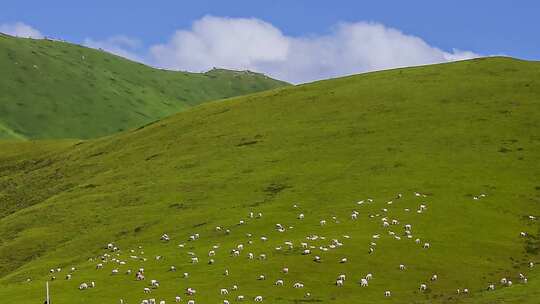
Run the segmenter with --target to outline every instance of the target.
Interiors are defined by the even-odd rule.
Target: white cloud
[[[27,38],[42,39],[43,35],[36,29],[28,25],[21,22],[14,23],[0,24],[0,32],[13,36]]]
[[[299,83],[377,70],[467,59],[481,56],[470,51],[457,50],[445,51],[430,45],[420,38],[380,24],[371,22],[342,23],[337,25],[326,35],[287,36],[271,24],[256,18],[234,18],[206,16],[192,23],[191,28],[176,31],[169,40],[164,43],[152,46],[148,49],[144,48],[139,40],[121,35],[113,36],[105,40],[85,39],[82,43],[89,47],[102,49],[126,58],[162,68],[198,72],[205,71],[214,67],[261,72],[273,77],[295,83]],[[0,25],[0,32],[21,37],[44,38],[39,31],[24,23],[18,22]]]
[[[355,23],[343,23],[336,26],[329,34],[316,36],[294,37],[284,35],[279,29],[268,23],[254,18],[230,18],[207,16],[194,22],[191,29],[177,31],[168,42],[151,47],[149,61],[160,67],[193,71],[209,70],[213,66],[234,69],[247,69],[265,73],[273,77],[296,83],[369,71],[466,59],[480,56],[472,52],[455,50],[447,52],[428,44],[420,38],[405,34],[396,29],[390,28],[378,23],[361,22]]]
[[[83,43],[85,46],[98,49],[102,49],[109,52],[117,55],[123,57],[136,61],[144,61],[137,53],[141,46],[140,41],[126,36],[121,35],[117,35],[106,39],[107,40],[95,40],[90,38],[86,38]]]

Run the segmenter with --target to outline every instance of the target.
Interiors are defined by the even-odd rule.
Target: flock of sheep
[[[306,236],[305,241],[300,242],[286,241],[275,245],[274,250],[279,251],[291,250],[295,248],[300,248],[300,255],[311,256],[313,262],[321,263],[324,253],[343,246],[343,242],[337,239],[328,240],[323,236],[313,234]],[[396,240],[411,239],[423,250],[429,250],[431,246],[429,242],[413,237],[413,225],[409,223],[400,224],[399,219],[386,217],[389,208],[403,196],[399,194],[392,200],[386,202],[380,213],[368,215],[369,219],[375,220],[380,218],[380,223],[390,237]],[[95,267],[97,271],[103,271],[104,264],[127,265],[129,260],[146,261],[142,246],[130,250],[129,259],[125,256],[122,260],[122,251],[113,242],[106,245],[107,252],[96,258],[92,258],[91,262],[99,260]],[[227,251],[232,258],[244,256],[250,260],[266,260],[269,256],[263,252],[257,256],[252,252],[246,252],[247,245],[240,243]],[[239,294],[237,283],[230,288],[219,288],[219,294],[225,298],[229,297],[234,292],[236,301],[249,300],[245,295]],[[154,290],[160,288],[160,281],[151,278],[141,292],[141,297],[149,297]],[[144,268],[138,268],[135,272],[131,269],[125,270],[125,275],[133,275],[136,281],[146,281],[147,273]],[[414,212],[422,214],[428,211],[427,203],[422,201],[428,196],[415,191],[414,195],[422,200]],[[186,304],[194,304],[197,292],[193,287],[187,287],[183,293],[187,300]],[[214,264],[221,245],[214,245],[208,250],[207,263]],[[369,254],[374,253],[377,246],[377,240],[381,238],[383,234],[373,234],[367,250]],[[369,287],[369,281],[374,278],[372,273],[367,273],[358,280],[359,287]],[[249,212],[247,219],[240,219],[237,225],[246,225],[249,220],[263,217],[262,213]],[[341,273],[336,276],[335,287],[344,287],[348,275]],[[140,304],[166,304],[166,300],[149,298],[141,300]],[[80,290],[95,288],[97,284],[93,282],[84,282],[79,285]],[[192,252],[186,252],[190,257],[190,262],[194,264],[199,263],[201,257]],[[273,229],[282,232],[293,228],[277,223]],[[418,289],[421,293],[428,290],[428,282],[419,282]],[[506,278],[501,278],[499,285],[509,287],[514,283]],[[197,232],[189,236],[188,241],[194,243],[201,238]],[[277,287],[286,286],[284,278],[279,278],[272,284]],[[356,203],[358,208],[374,202],[371,198]],[[349,220],[354,221],[359,219],[360,213],[353,209]],[[160,238],[161,242],[168,243],[173,239],[165,232]],[[306,288],[303,282],[293,282],[290,286],[296,289]],[[216,226],[215,231],[221,233],[230,234],[232,230]],[[469,294],[469,288],[456,289],[456,294]],[[522,272],[518,276],[522,284],[527,283],[528,279]],[[114,265],[110,275],[119,275],[121,270]],[[255,302],[263,302],[263,295],[257,295],[251,298]],[[66,280],[71,280],[76,269],[72,268],[66,276]],[[297,219],[300,223],[306,218],[305,214],[298,212]],[[280,271],[285,278],[289,272],[289,267],[283,267]],[[435,282],[440,278],[435,273],[429,278],[429,282]],[[392,297],[392,290],[385,290],[382,296],[387,297]],[[182,302],[183,298],[179,293],[173,300],[177,303]],[[341,257],[336,263],[348,263],[348,257]],[[405,271],[408,267],[404,264],[396,265],[400,271]],[[486,290],[495,290],[496,283],[489,283]],[[323,219],[318,222],[322,228],[327,225],[327,220]],[[266,281],[265,274],[259,274],[257,280]],[[395,233],[392,228],[401,227],[403,233]],[[269,242],[268,236],[261,236],[260,241]],[[252,234],[248,233],[248,244],[252,244]],[[167,271],[177,272],[176,266],[171,266]],[[476,200],[484,198],[485,194],[472,197]],[[181,275],[184,279],[189,277],[190,273],[185,272]],[[312,296],[310,292],[305,292],[304,296],[308,299]],[[51,273],[61,272],[61,269],[50,269]],[[520,237],[527,237],[527,232],[520,232]],[[314,246],[316,240],[326,245]],[[228,276],[230,271],[225,268],[223,275]],[[178,245],[180,249],[185,248],[186,242]],[[223,304],[228,304],[230,300],[223,298]],[[336,217],[331,217],[335,223],[340,223]],[[127,304],[124,299],[119,299],[120,304]],[[163,256],[155,256],[155,260],[161,260]],[[534,267],[534,262],[529,262],[529,268]],[[535,216],[529,216],[529,220],[536,220]],[[349,239],[350,235],[343,235],[343,239]],[[412,212],[405,207],[404,212]],[[299,208],[295,203],[294,208]]]

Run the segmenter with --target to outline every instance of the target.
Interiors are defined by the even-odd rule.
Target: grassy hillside
[[[56,276],[57,280],[51,282],[54,303],[140,303],[142,299],[157,298],[172,303],[176,295],[202,303],[236,302],[237,295],[244,295],[250,304],[258,294],[268,303],[536,303],[540,295],[540,124],[540,63],[503,58],[492,58],[396,70],[353,76],[203,104],[143,128],[96,140],[52,142],[7,142],[0,145],[0,295],[21,304],[42,301],[44,281]],[[146,281],[139,281],[124,272],[145,267]],[[148,296],[142,292],[154,278],[162,285]],[[97,287],[80,292],[79,283],[94,281]],[[513,280],[514,286],[505,288],[498,283],[503,276]],[[334,282],[340,273],[347,276],[344,287],[337,287]],[[368,273],[374,274],[367,287],[360,287],[359,282]],[[110,254],[101,270],[94,269],[104,253]],[[119,253],[104,249],[109,241],[120,247]],[[307,242],[312,252],[303,256],[300,242]],[[187,286],[198,290],[194,298],[183,294]],[[245,246],[237,258],[230,254],[240,243]],[[405,235],[404,224],[412,224],[412,239]],[[70,267],[76,267],[72,280],[63,279]],[[217,246],[214,265],[208,264],[213,246]],[[382,217],[400,222],[384,228]],[[469,288],[469,295],[456,295],[457,289]],[[163,233],[170,235],[171,242],[159,241]],[[496,283],[496,291],[485,291],[490,282]],[[518,273],[527,275],[528,285],[519,280]],[[262,213],[262,218],[249,218],[249,212]],[[192,265],[189,251],[201,261]],[[284,279],[284,287],[273,286],[277,279]],[[305,288],[293,289],[294,282],[303,282]],[[189,235],[201,234],[198,240],[188,241]],[[62,267],[61,272],[50,274],[48,269]],[[230,295],[220,295],[220,288],[228,288]],[[420,283],[427,283],[427,291],[419,291]],[[358,220],[351,219],[352,211],[358,211]],[[287,241],[295,243],[291,250],[283,243]],[[335,238],[342,246],[329,246]],[[313,262],[315,254],[321,257],[321,263]],[[248,260],[248,252],[254,253],[256,259]],[[391,291],[392,297],[383,297],[386,290]],[[275,230],[278,222],[286,231]],[[429,249],[421,248],[425,242],[431,243]],[[256,258],[266,253],[266,261]],[[123,266],[112,258],[127,262]],[[428,208],[418,213],[421,204]],[[429,281],[434,273],[439,280]],[[257,279],[263,273],[267,280]]]
[[[55,138],[92,138],[110,134],[140,126],[180,111],[205,101],[236,96],[283,86],[285,83],[254,73],[223,70],[215,70],[202,74],[182,72],[176,72],[154,69],[101,51],[61,42],[45,40],[22,39],[0,34],[0,69],[2,73],[0,80],[0,138],[32,139]]]

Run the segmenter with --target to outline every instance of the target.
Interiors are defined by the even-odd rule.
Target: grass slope
[[[16,38],[0,34],[0,69],[4,75],[0,79],[0,138],[84,138],[93,138],[141,126],[205,101],[241,95],[279,87],[287,84],[259,74],[216,69],[205,73],[176,72],[154,69],[105,52],[62,42]]]
[[[379,72],[313,83],[200,105],[143,128],[96,140],[84,141],[1,143],[0,148],[0,295],[19,304],[42,302],[44,280],[50,279],[49,268],[63,268],[51,285],[55,303],[118,303],[120,297],[132,304],[150,297],[172,302],[178,293],[186,303],[185,287],[197,289],[196,303],[218,303],[244,294],[248,303],[261,294],[267,303],[536,303],[540,295],[540,266],[528,269],[530,260],[539,264],[540,221],[528,220],[528,215],[540,216],[540,64],[506,58],[491,58]],[[102,248],[110,241],[121,247],[120,256],[112,255],[102,270],[94,270],[99,256],[109,251]],[[511,278],[515,286],[485,292],[488,282],[497,282],[503,276]],[[144,266],[147,280],[141,283],[123,272]],[[149,296],[142,294],[150,279],[158,279],[162,285]],[[361,288],[357,281],[368,273],[374,274],[368,288]],[[344,245],[324,252],[317,247],[327,245],[336,238]],[[302,256],[299,242],[309,242],[314,253]],[[267,260],[247,260],[248,252],[268,254]],[[208,251],[219,244],[214,265],[208,265]],[[401,224],[383,228],[381,217],[399,220]],[[96,281],[95,289],[78,291],[79,283]],[[335,287],[335,278],[342,273],[348,276],[344,287]],[[403,224],[412,224],[413,240],[403,236]],[[239,257],[232,257],[229,252],[239,244],[246,246]],[[71,280],[64,280],[67,268],[78,267]],[[529,277],[529,285],[521,284],[517,276],[521,271]],[[414,238],[431,243],[431,249],[422,249]],[[198,255],[200,263],[191,265],[189,251]],[[469,288],[470,295],[456,295],[456,288]],[[263,213],[262,219],[249,219],[248,212]],[[172,240],[167,243],[159,240],[162,233],[168,233]],[[428,282],[429,289],[422,294],[418,289],[421,283]],[[273,287],[273,282],[282,277],[285,287]],[[314,234],[327,238],[311,241],[305,237]],[[197,241],[186,241],[194,232],[201,234]],[[424,213],[415,212],[422,202],[428,206]],[[304,289],[292,289],[293,282],[303,282]],[[229,296],[220,296],[219,288],[229,288]],[[277,222],[286,227],[285,233],[275,230]],[[360,212],[357,221],[350,218],[352,210]],[[111,261],[112,257],[128,262],[125,266]],[[290,251],[283,242],[292,241],[296,246]],[[322,263],[312,262],[314,254],[322,256]],[[429,282],[431,274],[438,274],[438,282]],[[391,230],[403,239],[398,240],[388,234]],[[282,266],[291,268],[287,275],[281,273]],[[483,193],[488,195],[476,201],[472,197]],[[120,275],[110,275],[113,268],[119,268]],[[371,197],[374,203],[356,204]],[[383,297],[384,290],[392,291],[392,297]],[[404,272],[398,269],[399,263],[408,266]],[[529,233],[525,239],[519,236],[521,230]],[[305,220],[296,219],[299,213],[305,213]],[[238,285],[239,291],[230,291],[232,284]],[[182,272],[189,272],[189,279],[182,278]],[[416,190],[427,197],[415,197]],[[167,271],[174,264],[178,272]],[[268,279],[256,280],[261,273]],[[338,263],[345,256],[349,263]]]

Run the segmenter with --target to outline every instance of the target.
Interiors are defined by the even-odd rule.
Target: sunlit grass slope
[[[204,73],[177,72],[154,69],[105,52],[67,43],[47,40],[22,39],[0,34],[0,138],[25,139],[48,138],[92,138],[138,127],[206,101],[251,93],[282,86],[286,84],[260,74],[217,69]]]
[[[536,303],[540,294],[540,265],[529,269],[528,262],[539,264],[540,192],[540,64],[506,58],[489,58],[446,64],[394,70],[336,79],[203,104],[145,127],[96,140],[51,142],[7,142],[0,144],[0,296],[21,304],[43,302],[43,283],[52,277],[53,303],[140,303],[142,299],[155,298],[172,303],[176,295],[202,303],[236,302],[237,295],[244,295],[248,303],[260,294],[264,303]],[[139,281],[124,272],[145,267],[146,281]],[[160,287],[147,296],[142,292],[152,278],[160,281]],[[104,253],[112,254],[101,270],[94,269]],[[360,287],[359,282],[368,272],[373,274],[368,287]],[[95,281],[97,287],[79,291],[79,283]],[[340,273],[347,276],[344,287],[337,287],[334,282]],[[498,282],[503,277],[513,280],[513,287],[503,287]],[[301,241],[313,247],[310,254],[302,255]],[[412,224],[412,239],[404,235],[404,224]],[[187,286],[198,290],[194,298],[183,294]],[[112,253],[104,248],[111,241],[121,249]],[[245,246],[237,258],[230,254],[240,243]],[[70,267],[77,267],[71,280],[64,280]],[[213,265],[208,264],[213,246],[217,247]],[[383,217],[400,223],[383,227]],[[199,264],[192,264],[188,251],[199,257]],[[528,277],[528,285],[517,278],[520,272]],[[496,291],[485,291],[490,282],[496,283]],[[159,241],[163,233],[169,234],[171,242]],[[284,279],[284,287],[273,286],[277,279]],[[294,282],[303,282],[305,288],[293,289]],[[62,267],[61,272],[50,274],[48,269]],[[220,295],[220,288],[228,288],[230,295]],[[194,241],[187,241],[195,232],[201,237]],[[427,283],[428,290],[420,292],[420,283]],[[333,238],[343,245],[331,248]],[[352,211],[358,211],[358,220],[351,219]],[[280,233],[275,226],[280,223],[286,230]],[[468,287],[469,295],[455,293]],[[428,208],[421,213],[416,212],[422,204]],[[257,257],[253,261],[247,258],[250,251]],[[313,262],[315,254],[321,257],[321,263]],[[316,241],[305,238],[314,235],[320,236]],[[421,248],[425,242],[430,243],[430,249]],[[292,241],[293,250],[283,244]],[[111,259],[126,261],[124,266]],[[262,273],[267,280],[256,280]],[[429,281],[434,273],[439,280]],[[168,271],[173,264],[178,271]]]

